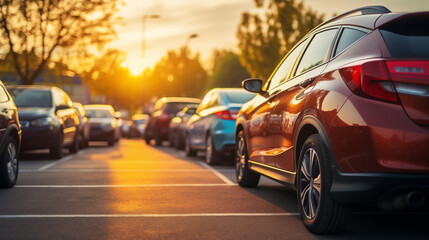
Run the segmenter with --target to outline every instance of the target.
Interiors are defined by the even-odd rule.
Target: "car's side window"
[[[354,29],[346,28],[344,28],[341,34],[340,40],[339,40],[335,51],[335,55],[333,56],[337,56],[340,53],[345,49],[361,38],[365,36],[366,34],[365,32]]]
[[[288,76],[288,75],[301,51],[307,41],[308,40],[306,40],[302,42],[290,52],[287,56],[279,66],[276,71],[271,78],[268,90],[272,89],[276,87],[281,83],[285,81]]]
[[[8,93],[7,95],[6,91],[3,86],[0,86],[0,102],[6,102],[9,100]]]
[[[319,33],[315,35],[309,44],[302,57],[298,65],[295,75],[298,75],[326,61],[328,57],[329,51],[335,37],[338,29],[331,29]]]

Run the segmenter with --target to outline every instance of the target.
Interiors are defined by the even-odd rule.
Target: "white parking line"
[[[222,174],[210,166],[203,162],[199,162],[199,164],[203,167],[207,169],[213,173],[228,185],[236,185],[235,183],[230,180]]]
[[[17,215],[0,215],[0,219],[13,218],[125,218],[130,217],[134,218],[138,217],[143,218],[154,218],[177,217],[260,217],[283,216],[298,216],[300,213],[192,213],[190,214],[55,214],[49,215],[39,214]]]
[[[232,186],[236,186],[236,184],[183,184],[142,184],[138,185],[16,185],[15,188],[133,188],[154,187],[211,187],[228,186],[228,187]]]
[[[67,156],[59,160],[53,162],[41,167],[41,168],[38,169],[38,171],[42,171],[50,168],[58,164],[65,162],[69,160],[74,156],[72,155],[68,155],[70,156]]]

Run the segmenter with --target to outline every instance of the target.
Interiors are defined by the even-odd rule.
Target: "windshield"
[[[113,116],[109,110],[99,109],[87,109],[86,111],[86,115],[92,118],[112,118]]]
[[[164,112],[171,114],[176,114],[191,103],[187,102],[170,102],[168,103],[167,103],[164,109]]]
[[[236,91],[234,92],[224,92],[230,102],[230,103],[234,103],[243,104],[249,101],[253,98],[254,98],[256,94],[245,91]]]
[[[52,107],[52,102],[51,91],[47,89],[36,89],[16,88],[10,88],[9,92],[13,99],[16,106],[19,107]]]

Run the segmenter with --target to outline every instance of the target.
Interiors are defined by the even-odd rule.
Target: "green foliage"
[[[63,52],[72,49],[77,53],[81,52],[86,50],[88,46],[101,46],[110,41],[115,37],[115,31],[113,27],[115,20],[114,15],[117,10],[117,5],[120,0],[34,0],[30,1],[16,0],[0,0],[0,52],[8,52],[12,54],[15,71],[21,78],[24,84],[32,84],[36,78],[50,62],[54,56],[60,60]],[[38,59],[34,67],[31,62],[30,55],[34,52]]]
[[[242,19],[237,31],[237,37],[239,41],[240,56],[240,60],[253,77],[258,77],[264,79],[268,78],[279,62],[292,47],[313,28],[323,22],[324,15],[316,12],[308,8],[305,8],[303,2],[299,2],[295,0],[255,0],[255,3],[258,8],[265,9],[265,16],[262,17],[258,14],[253,14],[246,12],[242,14]]]
[[[207,79],[207,73],[200,62],[198,53],[192,57],[187,47],[183,47],[178,51],[170,50],[165,57],[160,60],[151,71],[146,71],[144,75],[144,79],[146,99],[150,99],[152,97],[175,96],[180,97],[201,97],[204,93],[204,89]]]
[[[238,55],[230,51],[216,51],[215,54],[215,63],[213,68],[213,72],[208,81],[207,88],[210,89],[218,87],[241,87],[241,82],[245,79],[250,77],[250,75],[247,71],[246,68],[241,65]]]

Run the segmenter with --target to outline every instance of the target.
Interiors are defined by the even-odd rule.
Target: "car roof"
[[[405,16],[406,15],[425,14],[429,14],[429,12],[425,12],[393,13],[390,10],[383,6],[365,6],[367,7],[358,8],[339,15],[322,23],[309,32],[306,36],[310,35],[319,30],[331,27],[343,25],[347,25],[366,28],[372,30],[378,28],[386,23]]]
[[[14,86],[9,86],[8,89],[17,88],[34,89],[46,90],[50,90],[55,87],[51,86],[39,85],[12,85]]]
[[[199,103],[201,100],[197,98],[180,97],[164,97],[160,99],[157,101],[161,101],[166,103],[169,102],[184,102],[195,103]]]

